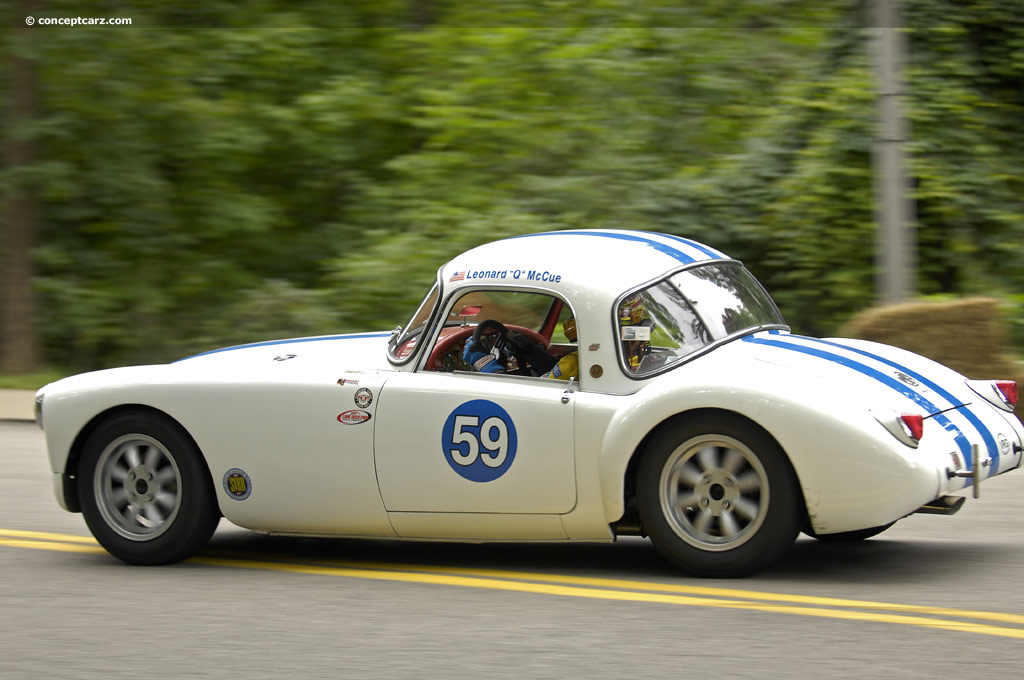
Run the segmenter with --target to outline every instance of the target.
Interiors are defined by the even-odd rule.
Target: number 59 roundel
[[[454,471],[466,479],[477,482],[493,481],[506,473],[514,462],[517,446],[516,429],[511,417],[499,404],[486,400],[471,400],[460,405],[449,415],[442,430],[442,448],[445,458]]]

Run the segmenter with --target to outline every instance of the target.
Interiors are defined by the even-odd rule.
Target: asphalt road
[[[611,678],[704,676],[721,678],[948,677],[1017,678],[1024,653],[1024,470],[986,482],[980,501],[970,500],[956,517],[912,516],[877,538],[855,545],[830,545],[802,537],[788,557],[766,572],[743,580],[698,580],[681,575],[665,564],[644,539],[626,539],[610,545],[466,545],[270,538],[222,523],[208,549],[198,558],[172,567],[128,567],[108,556],[93,543],[80,516],[65,513],[53,501],[42,436],[32,423],[0,423],[0,678],[125,678],[243,677],[350,678]]]

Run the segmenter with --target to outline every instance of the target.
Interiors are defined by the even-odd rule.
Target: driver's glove
[[[526,352],[532,351],[537,344],[523,334],[513,330],[509,330],[507,335],[508,341],[521,351]]]
[[[471,342],[466,345],[463,355],[464,360],[472,366],[475,371],[486,373],[502,373],[507,372],[505,368],[493,353],[482,352],[480,346]]]
[[[536,343],[523,334],[516,331],[510,330],[507,337],[509,342],[522,352],[528,363],[534,376],[539,376],[549,371],[559,361],[547,353],[541,343]]]

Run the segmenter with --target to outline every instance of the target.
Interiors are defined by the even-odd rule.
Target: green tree
[[[33,173],[36,156],[35,122],[38,94],[35,47],[31,27],[23,23],[15,32],[14,39],[4,55],[9,65],[4,91],[9,101],[6,111],[2,137],[4,142],[0,178],[0,302],[0,372],[19,374],[35,371],[39,356],[33,272],[34,262],[32,251],[36,238],[38,205],[38,183]],[[26,0],[14,5],[13,11],[28,18],[37,12],[38,3]]]
[[[214,2],[179,6],[146,0],[127,9],[118,2],[99,2],[89,11],[98,16],[132,16],[132,27],[34,28],[39,98],[29,125],[0,122],[2,140],[34,139],[35,156],[0,175],[5,197],[31,179],[39,196],[33,264],[45,359],[74,369],[164,360],[225,344],[279,335],[389,328],[409,315],[441,263],[472,245],[508,235],[565,228],[645,228],[695,237],[745,260],[768,287],[798,331],[824,333],[873,300],[874,215],[869,154],[876,129],[863,0],[697,2],[395,0]],[[1024,1],[904,0],[910,31],[909,103],[923,292],[1019,292],[1024,284],[1021,204],[1024,133],[1020,132]],[[14,103],[13,41],[2,41],[4,110]],[[80,4],[51,0],[40,14],[80,16]],[[0,337],[12,337],[15,321],[4,320]]]

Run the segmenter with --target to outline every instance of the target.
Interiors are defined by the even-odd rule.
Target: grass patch
[[[11,389],[36,390],[42,387],[46,384],[65,377],[68,373],[52,369],[48,369],[32,373],[15,375],[0,374],[0,389]]]

